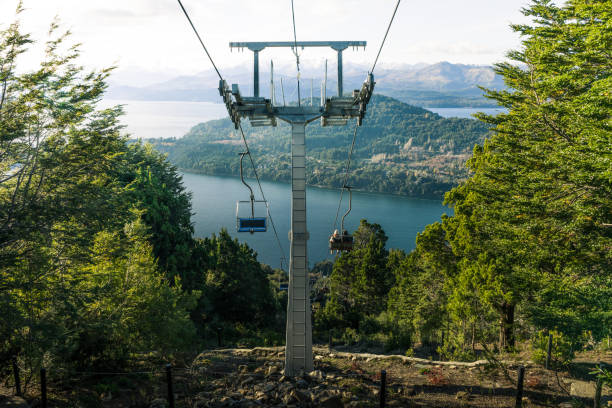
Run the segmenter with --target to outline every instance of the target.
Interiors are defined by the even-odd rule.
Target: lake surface
[[[126,113],[122,119],[122,123],[127,127],[126,131],[134,138],[148,139],[155,138],[181,137],[197,124],[211,120],[228,117],[225,105],[219,103],[203,102],[160,101],[103,100],[100,107],[104,108],[120,104],[124,106]],[[490,114],[502,112],[502,108],[426,108],[444,117],[451,117],[470,118],[473,113],[481,111]]]
[[[240,200],[248,200],[248,191],[238,178],[220,177],[183,173],[183,182],[187,190],[192,192],[193,219],[196,236],[205,237],[217,232],[222,228],[226,228],[231,235],[246,243],[257,251],[259,261],[275,267],[280,267],[281,253],[271,226],[266,233],[236,233],[236,202]],[[451,210],[443,206],[440,201],[410,198],[390,195],[353,192],[353,211],[345,220],[345,227],[352,232],[358,227],[360,219],[365,218],[370,222],[380,224],[389,238],[386,248],[399,248],[409,252],[414,248],[416,235],[423,230],[425,226],[439,220],[443,213],[452,214]],[[339,190],[333,190],[310,187],[307,190],[307,218],[310,237],[308,245],[309,266],[324,259],[333,259],[328,250],[328,240],[332,231],[339,200]],[[288,234],[290,223],[290,185],[276,182],[261,182],[285,255],[289,258],[289,247]],[[261,199],[256,182],[248,181],[256,192],[256,199]],[[346,193],[340,217],[346,210]]]
[[[102,108],[118,105],[124,105],[125,114],[121,121],[126,127],[131,137],[145,139],[154,138],[183,137],[194,125],[211,120],[227,117],[225,105],[217,103],[203,102],[163,101],[140,101],[118,100],[104,100],[100,103]]]
[[[502,108],[424,108],[438,114],[443,117],[447,118],[452,117],[463,118],[467,118],[474,119],[472,115],[477,112],[483,112],[490,115],[495,115],[499,113],[506,112],[506,109]]]

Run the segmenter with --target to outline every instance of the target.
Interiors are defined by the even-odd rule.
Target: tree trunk
[[[500,338],[499,336],[500,350],[509,351],[515,347],[514,326],[514,321],[515,305],[504,302],[501,306],[500,313]]]

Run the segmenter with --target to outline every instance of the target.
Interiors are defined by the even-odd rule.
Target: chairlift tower
[[[345,126],[350,118],[356,118],[360,127],[373,91],[375,82],[372,73],[369,73],[360,90],[354,90],[350,96],[343,96],[342,61],[342,52],[349,47],[358,48],[367,46],[365,41],[295,41],[293,42],[230,42],[230,48],[249,49],[254,55],[253,97],[247,97],[242,95],[237,84],[232,84],[231,89],[224,80],[220,81],[219,90],[235,128],[239,129],[241,118],[248,118],[252,126],[277,126],[277,118],[291,124],[291,178],[292,186],[291,207],[290,254],[285,359],[285,375],[293,376],[302,370],[308,372],[313,370],[311,307],[307,255],[307,242],[309,238],[306,219],[306,181],[305,158],[306,145],[305,128],[308,123],[320,118],[322,126]],[[259,96],[259,53],[269,47],[278,47],[291,48],[297,53],[296,46],[302,49],[306,47],[329,47],[337,51],[338,65],[338,94],[329,98],[322,96],[321,106],[301,105],[298,101],[298,106],[276,106],[271,100]]]

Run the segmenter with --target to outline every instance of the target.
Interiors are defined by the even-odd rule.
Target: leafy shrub
[[[563,368],[568,366],[574,358],[575,353],[574,345],[571,339],[567,336],[554,330],[549,333],[552,334],[551,365],[552,368]],[[545,364],[547,358],[548,334],[545,330],[538,331],[532,340],[532,357],[534,361],[540,364]]]

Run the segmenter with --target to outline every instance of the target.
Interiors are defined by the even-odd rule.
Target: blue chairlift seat
[[[255,218],[238,218],[238,232],[267,232],[267,218],[263,217],[257,217]]]
[[[254,200],[253,202],[249,201],[238,201],[236,207],[236,224],[237,232],[247,232],[251,233],[258,232],[267,232],[267,224],[268,216],[267,203],[264,201]]]

